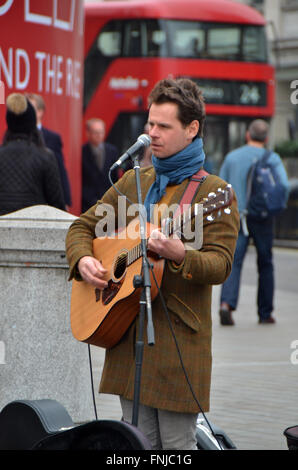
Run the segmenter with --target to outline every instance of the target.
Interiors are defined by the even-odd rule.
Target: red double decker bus
[[[143,131],[147,118],[147,96],[157,81],[168,76],[177,77],[189,77],[198,83],[205,97],[207,116],[204,139],[206,152],[216,174],[226,151],[243,143],[247,122],[256,117],[270,119],[274,112],[274,70],[268,61],[265,21],[259,12],[238,2],[226,0],[133,0],[129,1],[103,2],[85,5],[84,122],[91,117],[101,117],[106,122],[107,140],[117,145],[120,151],[125,150]]]

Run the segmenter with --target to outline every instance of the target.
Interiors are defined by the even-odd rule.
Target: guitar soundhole
[[[127,264],[127,254],[126,252],[120,254],[117,259],[114,266],[114,278],[116,279],[120,279],[123,275],[125,272]]]

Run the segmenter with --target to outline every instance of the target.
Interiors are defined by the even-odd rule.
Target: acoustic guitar
[[[141,240],[139,234],[139,217],[131,221],[125,229],[112,237],[98,237],[93,240],[93,256],[100,261],[107,271],[105,279],[109,285],[102,291],[83,281],[72,280],[71,308],[70,313],[72,335],[79,341],[105,348],[111,348],[117,344],[129,327],[139,312],[139,304],[141,289],[134,287],[134,276],[142,274],[142,255]],[[229,214],[234,192],[229,184],[223,189],[218,189],[217,193],[209,193],[208,197],[201,201],[203,215],[207,217],[207,222],[212,222],[215,218],[215,211],[219,217],[222,209]],[[162,279],[164,270],[165,260],[148,251],[147,256],[155,276],[151,273],[151,296],[152,302],[157,295]],[[181,218],[177,217],[167,220],[167,235],[171,236],[181,230]],[[194,204],[189,210],[187,214],[183,214],[184,224],[192,219],[197,214],[198,204]],[[158,227],[147,222],[146,227],[146,239],[148,239],[153,230]]]

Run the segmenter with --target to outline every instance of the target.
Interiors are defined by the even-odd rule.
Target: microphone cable
[[[90,344],[88,344],[88,352],[89,366],[90,372],[91,386],[93,403],[95,418],[97,420],[98,420],[97,409],[95,397],[94,386],[93,374],[92,367],[91,351]]]

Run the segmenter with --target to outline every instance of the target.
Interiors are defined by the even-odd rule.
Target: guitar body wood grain
[[[133,284],[134,276],[142,273],[142,258],[140,257],[121,271],[118,266],[119,260],[125,262],[126,258],[123,254],[133,251],[140,245],[141,241],[139,237],[126,237],[121,231],[121,238],[114,238],[100,237],[93,240],[93,256],[98,259],[108,271],[105,278],[110,283],[106,291],[100,292],[89,284],[83,281],[72,280],[71,313],[71,327],[73,336],[79,341],[105,348],[111,348],[119,341],[139,312],[140,288],[135,289]],[[148,258],[153,267],[154,273],[159,286],[161,285],[165,260],[156,258],[147,253]],[[158,292],[158,288],[151,273],[151,297],[153,301]],[[148,235],[155,227],[147,223]],[[127,230],[131,230],[133,225],[128,224]],[[133,227],[137,229],[137,224]]]

